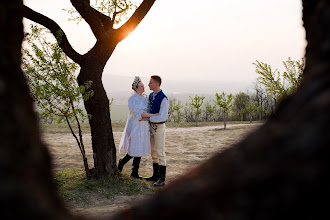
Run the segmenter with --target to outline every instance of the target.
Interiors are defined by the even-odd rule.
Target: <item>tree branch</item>
[[[92,7],[90,5],[90,0],[71,0],[72,4],[85,21],[88,23],[96,39],[99,39],[106,35],[105,34],[106,30],[112,27],[112,23],[111,18],[96,10]]]
[[[144,0],[141,4],[136,10],[130,19],[123,25],[118,29],[116,31],[118,42],[119,42],[126,38],[138,25],[146,15],[149,11],[153,5],[156,0]]]
[[[57,31],[61,30],[63,34],[60,43],[59,41],[59,46],[63,49],[64,53],[69,57],[75,62],[79,64],[81,64],[80,63],[82,59],[82,55],[75,51],[69,42],[64,32],[56,22],[49,18],[33,10],[28,7],[23,5],[21,12],[23,16],[24,17],[41,25],[42,25],[51,31],[51,32],[55,37],[55,39],[57,35]]]
[[[97,15],[102,22],[104,28],[105,26],[106,30],[110,28],[112,28],[113,24],[113,22],[110,17],[102,13],[101,13],[95,9],[93,7],[92,10],[94,10]]]

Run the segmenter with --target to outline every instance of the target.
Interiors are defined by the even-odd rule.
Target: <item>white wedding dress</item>
[[[123,133],[120,141],[119,148],[119,152],[126,153],[133,157],[137,157],[144,156],[150,154],[150,136],[149,125],[148,121],[139,121],[141,118],[141,114],[148,111],[148,99],[143,96],[139,96],[136,92],[128,99],[128,106],[130,113],[130,115],[128,119]]]

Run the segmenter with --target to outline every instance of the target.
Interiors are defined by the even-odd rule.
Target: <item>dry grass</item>
[[[60,193],[65,199],[69,206],[73,208],[74,213],[92,216],[97,216],[108,215],[109,212],[114,213],[132,204],[153,194],[155,190],[150,184],[144,181],[133,179],[129,177],[132,161],[126,164],[123,171],[124,174],[122,178],[115,180],[108,179],[98,180],[89,180],[85,179],[83,169],[83,164],[79,150],[74,138],[64,124],[59,125],[42,125],[43,139],[48,144],[53,161],[56,180],[58,184]],[[228,123],[226,131],[223,128],[223,123],[215,123],[199,124],[195,127],[195,123],[181,123],[180,124],[168,123],[166,131],[166,141],[167,173],[166,184],[169,184],[188,170],[208,159],[217,152],[221,152],[239,141],[252,131],[260,126],[262,123],[248,123],[244,124]],[[86,153],[90,167],[93,167],[91,140],[88,124],[84,124],[84,141],[86,148]],[[139,171],[141,176],[150,176],[152,173],[152,162],[150,156],[142,157]],[[119,123],[114,126],[114,138],[117,147],[124,127],[124,123]],[[117,158],[123,157],[123,154],[117,154]]]

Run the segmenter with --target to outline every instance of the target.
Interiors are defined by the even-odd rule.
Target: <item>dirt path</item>
[[[250,132],[256,128],[261,124],[230,124],[225,131],[222,126],[191,127],[185,128],[166,128],[166,146],[167,168],[167,177],[166,181],[168,185],[176,178],[180,178],[180,175],[209,158],[216,152],[222,151],[240,140]],[[43,137],[46,143],[48,143],[53,160],[55,170],[71,168],[83,168],[80,152],[73,136],[67,133],[62,134],[58,133],[53,134],[49,133],[45,133]],[[137,196],[125,196],[117,197],[111,201],[99,199],[88,206],[74,208],[74,213],[92,216],[96,216],[108,215],[109,212],[113,213],[124,208],[145,197],[137,194]],[[152,174],[152,162],[150,156],[142,157],[139,172],[141,176],[148,176]],[[93,167],[91,140],[89,134],[84,134],[84,142],[86,149],[86,153],[90,166]],[[122,132],[114,132],[115,145],[118,146]],[[124,171],[131,172],[131,161],[124,166]],[[124,154],[119,154],[118,158],[124,157]]]
[[[167,127],[166,132],[179,132],[183,131],[184,132],[201,131],[205,131],[217,129],[217,130],[224,129],[224,127],[222,124],[221,126],[217,125],[218,126],[211,126],[193,127],[184,127],[172,128],[174,127],[168,128]],[[255,126],[255,124],[227,124],[226,127],[228,129],[236,127],[240,127]]]

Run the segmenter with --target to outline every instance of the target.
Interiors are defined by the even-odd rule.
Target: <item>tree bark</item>
[[[224,118],[223,116],[224,122],[224,130],[226,130],[226,126],[227,122],[226,124],[227,120],[226,115],[226,111],[222,112],[224,113]]]
[[[22,0],[12,0],[10,1],[0,1],[0,8],[1,13],[0,20],[0,125],[0,172],[1,176],[0,181],[0,207],[2,219],[68,219],[70,216],[62,203],[57,196],[55,186],[51,172],[52,167],[50,161],[50,156],[40,136],[40,130],[36,115],[33,109],[33,104],[25,78],[20,68],[21,60],[21,46],[23,35],[22,15],[18,11],[18,7],[23,5]]]
[[[93,97],[84,102],[85,108],[87,112],[91,117],[89,121],[91,129],[92,142],[94,165],[97,176],[110,175],[114,176],[118,174],[116,162],[116,149],[114,141],[111,123],[109,104],[108,98],[102,82],[102,73],[107,60],[111,56],[112,52],[115,48],[115,46],[114,46],[103,51],[106,53],[99,53],[100,49],[93,49],[85,56],[86,62],[82,63],[80,72],[78,78],[79,85],[82,85],[88,81],[93,81],[90,91],[92,89],[94,93]],[[94,48],[102,47],[102,44],[97,44]]]

